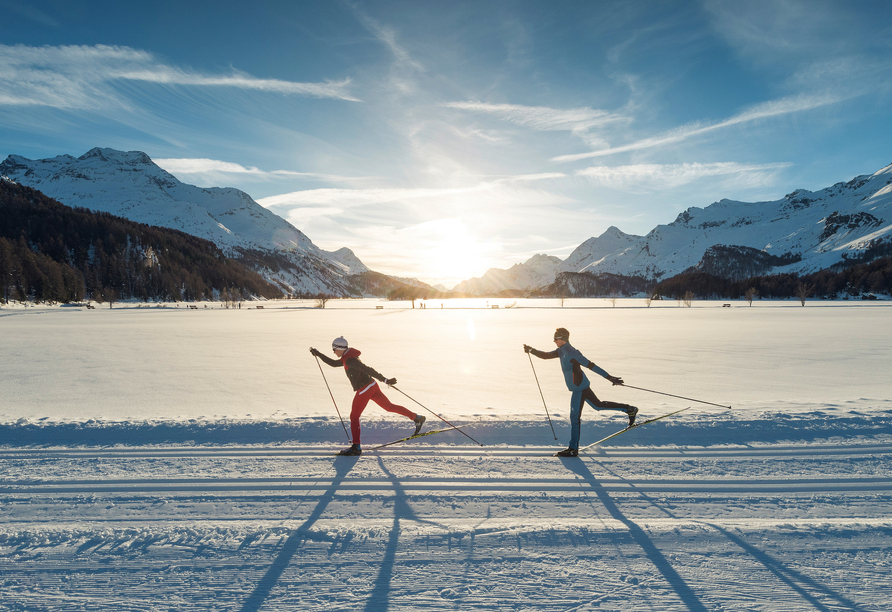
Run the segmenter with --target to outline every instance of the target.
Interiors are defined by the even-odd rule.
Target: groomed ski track
[[[847,444],[774,444],[718,447],[610,446],[582,458],[551,458],[556,447],[424,445],[384,449],[363,457],[331,457],[332,445],[246,446],[61,447],[0,449],[0,610],[419,610],[784,610],[886,610],[892,579],[892,443],[879,441]]]

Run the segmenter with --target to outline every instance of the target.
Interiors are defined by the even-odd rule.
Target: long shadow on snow
[[[378,457],[378,462],[382,471],[392,482],[394,489],[394,521],[379,571],[365,608],[365,612],[385,612],[389,609],[391,586],[396,556],[399,544],[400,524],[401,519],[436,525],[436,522],[420,519],[408,503],[408,496],[396,476],[389,471],[385,466],[383,458]]]
[[[707,612],[707,609],[691,588],[675,570],[671,564],[641,528],[622,514],[618,507],[607,492],[588,468],[581,460],[574,458],[562,459],[563,465],[570,471],[584,479],[592,488],[605,508],[614,519],[619,521],[625,525],[633,538],[685,605],[693,612]]]
[[[769,571],[777,576],[779,580],[798,593],[818,610],[829,611],[830,609],[817,601],[815,597],[806,591],[803,585],[807,585],[814,590],[824,593],[827,597],[835,599],[839,604],[850,610],[858,610],[862,608],[842,595],[809,577],[789,568],[763,551],[760,550],[729,531],[711,523],[702,523],[722,533],[727,538],[746,551],[763,565]],[[671,518],[678,518],[660,503],[644,492],[640,492],[641,497],[649,502],[654,507]],[[599,463],[600,467],[607,473],[622,480],[623,476],[607,466]]]
[[[242,607],[240,612],[258,612],[265,601],[298,550],[303,540],[309,536],[309,530],[316,521],[321,517],[348,473],[352,470],[356,463],[356,458],[337,458],[334,463],[336,474],[330,487],[325,490],[313,511],[303,524],[292,532],[285,542],[279,554],[265,574],[258,583],[254,591],[247,599]]]
[[[745,541],[727,530],[712,524],[705,523],[719,532],[750,554],[781,581],[797,593],[817,610],[829,612],[838,609],[838,605],[827,606],[818,601],[816,597],[806,590],[806,586],[835,600],[845,609],[854,611],[863,609],[861,606],[813,579],[787,567],[763,551]]]

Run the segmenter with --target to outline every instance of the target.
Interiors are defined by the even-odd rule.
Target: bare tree
[[[325,309],[327,302],[333,297],[326,294],[319,294],[316,298],[315,306],[316,308]]]
[[[815,284],[808,284],[802,281],[797,284],[795,294],[799,299],[803,307],[804,307],[806,300],[811,294],[815,288]]]
[[[694,295],[692,291],[687,291],[684,296],[684,305],[687,307],[691,307],[694,299]]]
[[[648,308],[651,306],[652,300],[654,298],[650,297],[646,297],[645,299],[645,303]]]
[[[560,304],[563,309],[565,302],[566,299],[570,298],[570,293],[567,287],[563,287],[558,291],[557,296],[560,300]]]
[[[758,293],[756,289],[751,287],[747,290],[745,294],[745,298],[748,302],[750,307],[752,304],[752,302],[754,298],[758,295]]]

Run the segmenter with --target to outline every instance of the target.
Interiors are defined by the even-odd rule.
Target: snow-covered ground
[[[692,308],[640,300],[498,301],[429,302],[426,308],[376,301],[333,301],[323,310],[301,302],[265,303],[263,309],[99,307],[2,307],[0,316],[0,610],[855,610],[886,610],[892,586],[892,381],[892,305],[888,302],[730,302],[695,302]],[[309,346],[328,352],[332,337],[344,334],[363,354],[363,361],[400,382],[386,395],[437,422],[434,412],[465,428],[483,447],[455,431],[347,459],[332,456],[348,443],[325,382],[346,419],[352,394],[342,371],[317,365]],[[599,397],[636,404],[645,418],[692,405],[687,412],[624,434],[576,460],[550,456],[567,443],[567,392],[555,362],[527,358],[522,343],[549,350],[554,327],[568,327],[574,347],[627,384],[731,407],[724,408],[606,383],[590,375]],[[412,425],[371,405],[363,416],[365,447],[402,437]],[[623,415],[586,410],[582,428],[584,444],[623,427]],[[555,426],[554,440],[533,368]]]

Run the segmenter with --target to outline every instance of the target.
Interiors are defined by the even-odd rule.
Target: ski
[[[690,406],[685,408],[659,416],[636,423],[633,425],[625,428],[595,442],[580,448],[579,451],[581,452],[592,447],[597,446],[610,439],[627,432],[633,429],[662,419],[679,413],[689,409]]]
[[[430,435],[458,429],[456,426],[438,430],[434,430],[421,433],[390,442],[366,449],[363,451],[373,451],[392,445],[403,442],[422,437]]]

